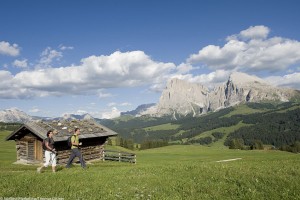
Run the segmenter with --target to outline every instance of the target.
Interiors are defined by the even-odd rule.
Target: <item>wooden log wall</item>
[[[17,157],[17,161],[21,161],[27,163],[31,163],[35,161],[35,152],[34,143],[36,139],[33,135],[29,134],[18,140],[16,140]]]
[[[81,152],[83,156],[86,161],[98,159],[102,159],[103,151],[104,149],[104,145],[98,145],[96,146],[90,146],[81,148]],[[57,152],[57,158],[58,164],[65,164],[67,163],[69,158],[71,154],[71,149],[66,149],[68,150],[61,150]],[[73,163],[79,160],[78,158],[75,158],[73,162]]]
[[[19,161],[23,160],[27,160],[27,141],[22,141],[18,140],[19,141],[16,141],[17,157],[18,162]]]

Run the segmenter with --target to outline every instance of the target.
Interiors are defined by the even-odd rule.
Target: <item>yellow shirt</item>
[[[71,138],[71,142],[74,143],[80,144],[79,143],[79,139],[78,135],[73,135]],[[71,149],[78,148],[78,145],[73,145],[73,143]]]

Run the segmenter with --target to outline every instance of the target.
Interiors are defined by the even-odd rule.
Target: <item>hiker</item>
[[[81,164],[81,167],[84,169],[86,169],[86,165],[80,150],[79,147],[83,144],[80,142],[79,144],[79,138],[80,130],[79,128],[75,128],[73,136],[71,138],[71,144],[72,142],[71,150],[71,154],[69,158],[68,162],[66,166],[66,168],[70,168],[70,166],[72,163],[75,157],[78,157]]]
[[[40,173],[42,172],[42,169],[48,167],[51,162],[52,166],[52,172],[55,173],[56,171],[55,166],[56,168],[56,152],[54,147],[53,132],[54,131],[50,130],[47,133],[47,137],[43,142],[43,148],[45,151],[45,162],[41,167],[37,168],[37,172]]]

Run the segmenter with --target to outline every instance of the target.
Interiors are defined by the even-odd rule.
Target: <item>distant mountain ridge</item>
[[[64,114],[63,117],[57,119],[70,120],[74,119],[79,120],[91,120],[95,118],[91,116],[91,115],[87,113],[82,115],[70,114]]]
[[[29,121],[33,119],[34,118],[30,116],[26,114],[26,113],[15,108],[11,108],[13,109],[7,109],[0,111],[0,121],[3,122],[11,123],[14,122],[24,122]]]
[[[31,116],[20,110],[14,108],[12,109],[7,109],[0,111],[0,122],[10,123],[17,122],[23,123],[28,121],[35,120],[74,120],[72,119],[81,120],[98,120],[87,113],[82,115],[70,114],[64,114],[63,117],[57,117],[55,118],[47,117]]]
[[[121,112],[121,116],[125,115],[140,116],[142,112],[143,113],[144,112],[151,107],[155,106],[157,104],[153,103],[149,103],[151,104],[144,104],[140,105],[134,110],[125,112]]]

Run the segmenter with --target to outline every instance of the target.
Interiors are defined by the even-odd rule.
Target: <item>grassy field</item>
[[[274,151],[248,151],[221,149],[211,147],[195,146],[191,145],[173,146],[136,152],[138,164],[111,162],[97,162],[89,165],[88,170],[82,170],[79,165],[69,169],[59,168],[58,172],[54,174],[48,169],[42,174],[36,174],[36,166],[29,166],[12,164],[16,158],[15,146],[14,142],[5,142],[4,138],[9,132],[0,132],[0,197],[14,197],[51,198],[78,199],[166,199],[174,200],[179,199],[289,199],[300,199],[300,155],[286,152]],[[240,158],[239,160],[228,162],[215,162],[222,160],[233,159]]]

